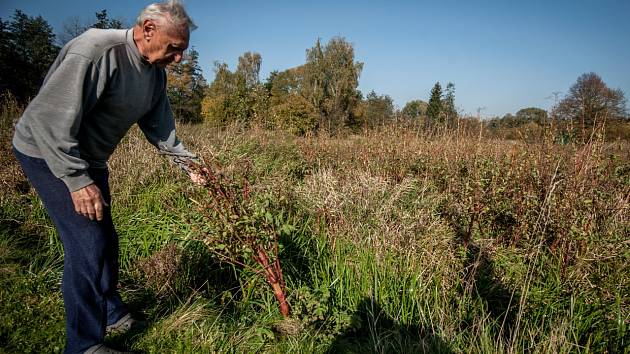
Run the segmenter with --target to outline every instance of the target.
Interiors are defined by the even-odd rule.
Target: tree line
[[[58,37],[53,32],[52,28],[42,16],[33,17],[29,16],[20,10],[16,10],[10,19],[6,20],[0,19],[0,95],[9,92],[21,103],[26,103],[36,95],[50,66],[54,61],[62,45],[90,28],[116,28],[120,29],[125,27],[121,20],[108,18],[107,9],[95,13],[96,19],[83,24],[77,17],[69,18],[64,24],[64,29]]]
[[[417,99],[407,102],[402,109],[397,109],[390,96],[371,91],[365,95],[357,88],[364,63],[355,60],[353,45],[342,37],[334,37],[325,44],[319,39],[306,51],[305,64],[281,71],[272,71],[264,81],[260,76],[262,58],[259,53],[247,52],[239,56],[237,67],[231,71],[226,63],[214,62],[215,79],[208,83],[204,77],[199,62],[199,54],[194,47],[189,50],[182,61],[167,68],[169,98],[176,118],[183,122],[202,122],[219,126],[237,122],[288,130],[298,135],[319,131],[326,131],[333,134],[343,131],[371,129],[393,121],[413,121],[427,128],[441,127],[454,130],[463,118],[456,108],[454,83],[448,82],[444,91],[439,81],[433,86],[427,102]],[[36,94],[49,67],[63,44],[89,28],[127,28],[122,20],[109,18],[106,10],[95,13],[95,20],[83,22],[75,16],[66,20],[58,37],[53,32],[51,27],[41,16],[31,17],[17,9],[12,17],[6,21],[0,18],[0,93],[10,92],[19,102],[26,103]],[[605,119],[628,119],[624,94],[620,89],[610,89],[596,73],[587,73],[580,76],[567,93],[549,112],[538,107],[530,107],[489,121],[489,128],[512,128],[527,124],[545,125],[553,119],[570,123],[571,129],[584,131]]]
[[[257,123],[269,128],[285,129],[299,135],[315,131],[324,130],[332,134],[345,130],[360,130],[369,129],[397,120],[423,120],[427,126],[453,126],[458,116],[455,106],[455,87],[452,82],[447,85],[446,95],[442,95],[439,81],[428,103],[421,100],[412,100],[401,110],[397,110],[390,96],[370,91],[365,97],[358,87],[358,82],[364,64],[355,60],[353,45],[342,37],[335,37],[325,44],[318,38],[313,47],[306,49],[306,62],[302,65],[282,71],[272,71],[265,81],[260,78],[262,58],[259,53],[247,52],[240,56],[235,70],[231,71],[226,63],[214,62],[215,78],[208,86],[203,97],[198,96],[194,105],[200,112],[198,119],[216,125],[224,125],[232,122]],[[180,65],[186,65],[190,68],[198,68],[198,62],[183,61]],[[198,75],[200,82],[205,81]]]
[[[620,89],[613,89],[607,86],[600,76],[593,72],[581,74],[577,80],[569,89],[567,93],[553,105],[549,111],[535,107],[529,107],[520,110],[514,115],[508,113],[502,117],[496,117],[489,120],[487,125],[489,129],[500,130],[516,129],[524,127],[535,130],[554,126],[561,131],[564,140],[574,141],[587,139],[592,133],[594,128],[605,125],[621,127],[626,126],[629,120],[624,92]],[[619,137],[629,138],[628,129],[622,128],[621,132],[613,134]]]

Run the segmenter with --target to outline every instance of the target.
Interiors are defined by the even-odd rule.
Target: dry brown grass
[[[167,245],[149,257],[139,260],[135,265],[137,273],[144,279],[145,287],[152,290],[158,297],[172,294],[175,290],[178,277],[182,271],[181,267],[182,259],[182,251],[178,248],[176,244],[172,243]]]
[[[13,154],[12,147],[12,138],[14,130],[14,126],[23,109],[11,95],[7,93],[6,97],[0,96],[2,100],[0,103],[0,167],[0,197],[0,203],[4,202],[5,198],[9,198],[16,194],[23,194],[29,191],[29,186]]]

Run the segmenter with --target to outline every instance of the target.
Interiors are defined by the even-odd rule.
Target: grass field
[[[546,138],[534,143],[491,139],[477,133],[429,133],[403,126],[390,126],[363,134],[334,137],[295,137],[282,133],[235,126],[219,130],[200,125],[180,126],[179,135],[192,151],[221,163],[226,172],[247,161],[251,166],[251,189],[256,193],[270,193],[294,230],[281,240],[281,257],[294,321],[284,321],[266,281],[248,271],[217,261],[197,239],[196,201],[205,193],[152,148],[135,129],[125,138],[110,161],[114,221],[121,240],[121,293],[130,306],[150,323],[141,333],[107,338],[113,344],[148,353],[275,352],[388,353],[392,352],[461,353],[628,353],[630,346],[630,149],[627,142],[606,142],[596,136],[587,144],[556,145]],[[62,248],[55,231],[35,193],[28,186],[10,152],[11,126],[20,109],[4,104],[1,123],[0,250],[0,352],[15,353],[61,352],[64,341],[63,303],[61,298]]]

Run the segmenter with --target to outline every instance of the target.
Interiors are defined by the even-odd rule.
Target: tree
[[[410,119],[419,119],[426,116],[427,112],[428,104],[421,100],[412,100],[407,103],[402,110],[402,114],[403,118]]]
[[[354,47],[342,37],[334,37],[322,48],[319,38],[313,48],[307,49],[307,58],[304,70],[303,82],[300,90],[302,95],[315,107],[319,110],[321,123],[320,124],[332,133],[346,126],[351,126],[355,124],[353,113],[359,103],[358,81],[363,64],[354,60]]]
[[[566,97],[560,102],[556,108],[556,112],[559,118],[569,121],[570,123],[579,122],[584,137],[586,133],[586,129],[594,125],[595,123],[603,121],[609,118],[621,118],[625,117],[626,112],[624,92],[619,89],[610,89],[597,74],[592,72],[581,75],[571,87]]]
[[[247,118],[240,107],[243,107],[239,103],[242,99],[239,95],[239,91],[237,90],[238,82],[236,75],[230,71],[226,63],[214,62],[215,78],[206,91],[202,106],[202,114],[204,121],[208,121],[215,125],[224,125],[233,121],[243,121]]]
[[[58,43],[62,46],[81,34],[90,26],[84,24],[78,16],[73,16],[63,21],[61,31],[57,34]]]
[[[362,101],[365,125],[369,127],[373,127],[392,120],[394,116],[394,107],[392,98],[387,95],[379,95],[372,91],[371,91],[363,102]]]
[[[273,106],[284,103],[284,102],[289,95],[302,93],[302,84],[304,73],[304,65],[280,72],[276,71],[271,72],[264,85],[270,96],[270,105]]]
[[[496,121],[497,123],[497,127],[505,127],[509,128],[516,127],[520,124],[519,123],[516,116],[510,113],[506,113],[503,117],[499,119],[497,118],[491,119],[491,121]],[[491,125],[490,123],[489,126]]]
[[[49,24],[40,16],[34,18],[28,16],[20,10],[16,10],[11,20],[1,24],[0,45],[2,49],[0,68],[1,72],[0,83],[0,88],[8,90],[21,102],[25,102],[36,95],[50,66],[58,53],[59,49],[54,43],[55,37]]]
[[[427,109],[427,113],[428,123],[432,125],[443,123],[443,114],[442,91],[441,84],[437,81],[432,89]]]
[[[88,21],[82,21],[79,17],[75,16],[66,19],[63,23],[61,32],[59,32],[58,37],[59,42],[62,46],[71,40],[84,32],[90,28],[109,29],[122,29],[126,27],[122,20],[118,19],[111,19],[108,17],[107,10],[105,9],[95,13],[96,22],[91,23]]]
[[[454,127],[456,123],[458,114],[455,105],[455,87],[453,83],[449,82],[446,88],[446,94],[444,99],[442,105],[444,112],[445,123],[450,127]]]
[[[246,52],[238,58],[239,62],[235,73],[237,80],[237,88],[246,106],[244,112],[247,121],[264,123],[267,117],[268,105],[268,92],[261,83],[259,78],[260,70],[262,63],[262,58],[259,53],[251,52]]]
[[[267,109],[268,92],[259,81],[259,72],[262,61],[260,54],[248,52],[239,57],[239,64],[236,71],[232,73],[226,64],[215,62],[215,79],[208,88],[203,105],[202,116],[215,124],[222,125],[235,121],[250,123],[254,121],[264,121]]]
[[[273,127],[282,129],[290,132],[295,135],[303,135],[314,130],[317,127],[318,113],[314,106],[302,96],[296,93],[291,93],[284,98],[283,102],[272,107],[271,109],[273,121]]]
[[[193,48],[191,48],[180,63],[173,63],[167,67],[167,78],[168,84],[167,91],[171,105],[173,111],[176,119],[185,122],[199,122],[202,120],[201,111],[202,102],[207,85],[198,62],[199,56],[198,52]]]
[[[0,17],[0,97],[8,90],[10,91],[10,79],[14,73],[11,72],[11,55],[12,50],[11,39],[11,33],[7,30],[8,23],[5,23]]]
[[[528,123],[533,122],[541,125],[546,123],[548,115],[547,116],[547,111],[540,108],[534,107],[528,107],[530,108],[525,108],[518,111],[515,116],[518,121],[519,121],[519,125]]]
[[[268,93],[271,116],[267,126],[270,128],[279,128],[291,131],[297,135],[302,135],[309,131],[315,130],[319,119],[319,111],[307,98],[302,95],[302,83],[304,75],[304,65],[296,67],[280,72],[276,71],[272,72],[264,85]]]
[[[98,20],[89,27],[93,28],[106,29],[120,29],[124,28],[122,21],[118,19],[110,19],[108,16],[107,11],[108,10],[104,9],[99,12],[96,12],[95,15]]]
[[[238,58],[239,62],[237,68],[236,73],[241,76],[244,81],[246,87],[251,89],[252,88],[260,83],[259,78],[259,74],[262,61],[261,55],[258,53],[247,52]]]

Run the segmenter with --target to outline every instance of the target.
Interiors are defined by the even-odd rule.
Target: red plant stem
[[[268,282],[271,286],[275,297],[279,303],[281,313],[286,318],[290,316],[290,309],[286,297],[284,289],[284,283],[281,269],[280,269],[278,260],[275,261],[273,266],[269,264],[269,261],[267,255],[262,248],[257,248],[257,255],[253,257],[258,263],[262,265]]]
[[[271,286],[273,290],[275,296],[280,305],[280,312],[282,313],[283,317],[288,318],[290,315],[290,309],[288,303],[287,303],[285,294],[280,284],[276,283],[271,283]]]
[[[283,274],[280,265],[279,259],[277,257],[276,260],[274,262],[274,268],[277,275],[278,280],[280,285],[282,289],[285,289],[285,285],[283,277]]]

